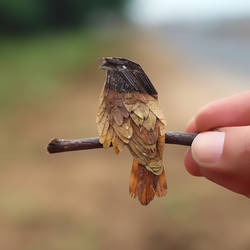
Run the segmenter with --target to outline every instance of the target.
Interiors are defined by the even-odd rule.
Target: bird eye
[[[120,66],[124,69],[128,68],[124,65]]]

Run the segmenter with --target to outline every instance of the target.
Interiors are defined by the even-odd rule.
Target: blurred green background
[[[168,180],[169,192],[167,198],[155,199],[148,207],[142,207],[137,200],[131,199],[128,194],[128,184],[132,158],[126,149],[117,157],[110,149],[106,151],[100,149],[52,155],[47,155],[46,146],[51,138],[77,138],[97,136],[95,121],[99,94],[106,75],[99,68],[99,58],[106,56],[119,56],[129,58],[141,64],[158,90],[161,106],[167,118],[168,130],[182,131],[191,117],[204,105],[212,100],[248,89],[249,81],[248,69],[249,61],[249,17],[244,15],[236,18],[200,20],[170,22],[158,18],[158,13],[168,16],[171,1],[148,1],[104,0],[100,1],[54,0],[1,0],[0,5],[0,150],[0,248],[6,250],[32,250],[129,249],[188,249],[206,250],[211,249],[250,249],[249,200],[217,186],[202,178],[192,177],[185,171],[183,159],[186,148],[181,146],[167,145],[164,159]]]

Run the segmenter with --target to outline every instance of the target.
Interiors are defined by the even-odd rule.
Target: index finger
[[[238,94],[215,101],[202,108],[194,119],[190,123],[187,128],[187,132],[199,132],[206,131],[221,127],[236,126],[243,126],[250,125],[250,91]]]

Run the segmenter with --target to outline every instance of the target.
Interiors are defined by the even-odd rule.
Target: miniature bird
[[[165,142],[166,122],[164,116],[159,107],[158,102],[158,94],[151,82],[143,70],[140,65],[125,58],[111,57],[102,58],[102,63],[101,68],[107,71],[106,81],[100,96],[99,105],[99,109],[96,120],[100,141],[104,148],[109,148],[112,142],[115,154],[119,154],[123,149],[125,145],[128,148],[134,158],[130,178],[129,189],[130,195],[134,198],[137,196],[142,205],[147,205],[153,199],[155,195],[159,197],[167,195],[167,186],[163,163],[163,154]]]

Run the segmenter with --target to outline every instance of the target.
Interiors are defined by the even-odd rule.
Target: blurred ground
[[[101,149],[52,155],[47,155],[46,146],[49,140],[54,137],[75,138],[88,137],[97,135],[95,121],[99,93],[105,78],[104,72],[98,69],[97,59],[87,71],[81,71],[81,65],[76,72],[67,73],[62,79],[65,83],[48,94],[42,95],[34,101],[20,101],[5,109],[3,119],[0,124],[1,151],[0,200],[0,244],[6,250],[45,250],[112,249],[173,249],[195,249],[199,250],[216,249],[250,249],[249,232],[250,226],[248,222],[250,205],[248,199],[232,193],[204,179],[190,176],[184,169],[183,158],[186,147],[168,145],[165,154],[165,161],[169,190],[168,197],[161,199],[156,199],[147,207],[141,206],[137,200],[132,200],[128,194],[128,183],[132,158],[126,150],[118,156],[114,155],[111,149],[105,151]],[[244,80],[231,78],[224,74],[210,74],[209,68],[206,75],[202,75],[190,66],[184,63],[180,54],[167,44],[164,46],[145,34],[133,31],[124,34],[111,46],[92,50],[95,57],[108,56],[119,56],[128,57],[140,63],[158,90],[160,102],[168,121],[168,130],[184,130],[188,121],[198,110],[201,106],[212,100],[244,90]],[[128,42],[126,37],[133,37],[133,42]]]

